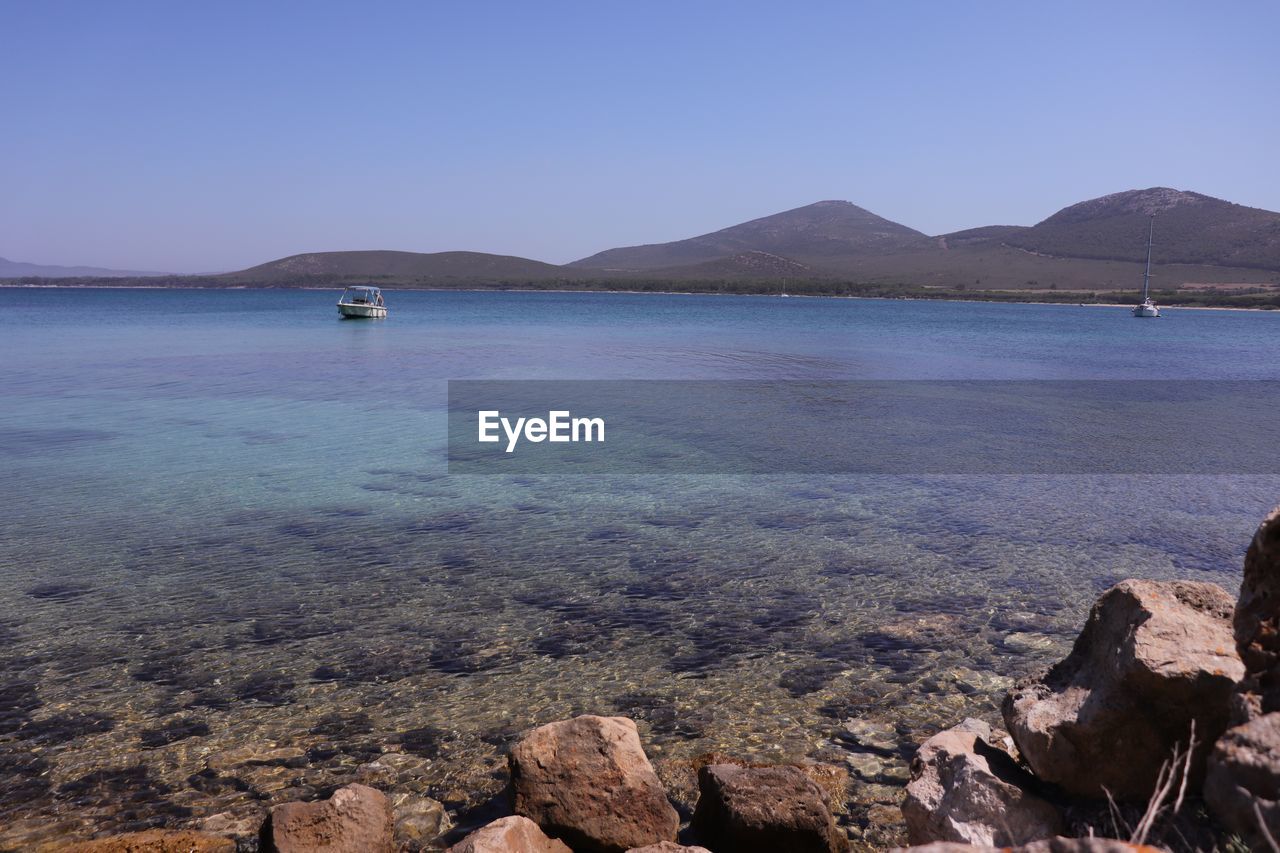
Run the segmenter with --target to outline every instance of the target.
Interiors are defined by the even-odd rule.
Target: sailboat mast
[[[1148,299],[1149,284],[1151,263],[1153,230],[1154,224],[1154,214],[1149,218],[1149,234],[1147,250],[1146,266],[1144,274],[1142,298],[1144,302]]]

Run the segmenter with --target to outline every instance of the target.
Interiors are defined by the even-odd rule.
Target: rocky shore
[[[1280,512],[1277,508],[1260,526],[1247,552],[1239,600],[1213,584],[1190,581],[1125,580],[1100,595],[1067,658],[1010,688],[998,713],[1003,728],[969,718],[915,746],[901,811],[910,849],[932,851],[1015,850],[1027,853],[1140,850],[1279,850],[1280,824]],[[755,764],[720,754],[701,756],[678,773],[660,772],[650,763],[635,723],[627,717],[584,715],[530,729],[514,741],[508,752],[507,789],[480,826],[454,827],[442,804],[416,793],[379,789],[376,778],[340,787],[323,800],[277,803],[252,820],[203,821],[199,828],[162,829],[41,845],[41,853],[233,853],[257,850],[284,853],[387,853],[445,849],[457,853],[655,853],[659,851],[832,853],[875,846],[864,837],[853,840],[839,821],[849,770],[826,763]],[[865,741],[867,756],[903,746],[864,730],[853,720],[849,736]]]

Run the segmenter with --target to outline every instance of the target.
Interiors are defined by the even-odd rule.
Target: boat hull
[[[1142,318],[1157,318],[1160,316],[1159,309],[1153,305],[1140,305],[1132,308],[1132,316]]]
[[[346,303],[339,303],[337,307],[341,316],[345,318],[364,318],[369,319],[384,318],[388,315],[386,306],[367,305]]]

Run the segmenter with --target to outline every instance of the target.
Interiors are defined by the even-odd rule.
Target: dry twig
[[[1253,810],[1258,823],[1259,828],[1263,837],[1268,844],[1273,853],[1280,853],[1280,847],[1267,826],[1256,800],[1253,804]]]
[[[1172,758],[1161,765],[1154,790],[1143,815],[1130,838],[1131,843],[1139,845],[1145,844],[1152,829],[1164,811],[1164,804],[1179,781],[1178,794],[1169,816],[1175,816],[1180,810],[1184,801],[1192,756],[1196,747],[1195,729],[1193,720],[1185,753],[1178,744],[1174,746]]]

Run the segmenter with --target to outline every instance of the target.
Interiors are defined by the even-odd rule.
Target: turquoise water
[[[390,293],[387,322],[340,322],[331,291],[5,290],[0,354],[6,373],[0,412],[0,849],[60,834],[253,818],[270,801],[313,795],[357,778],[440,798],[464,824],[501,790],[504,744],[523,727],[580,712],[632,715],[662,773],[681,779],[686,758],[716,749],[766,760],[807,757],[846,765],[852,774],[844,821],[856,838],[876,839],[875,806],[897,802],[912,742],[965,714],[990,718],[1008,681],[1062,656],[1096,593],[1125,576],[1212,580],[1234,590],[1251,529],[1280,495],[1280,477],[853,477],[737,476],[449,477],[445,467],[445,380],[471,378],[992,379],[1280,379],[1280,315],[1171,309],[1160,322],[1133,321],[1122,308],[623,294]]]

